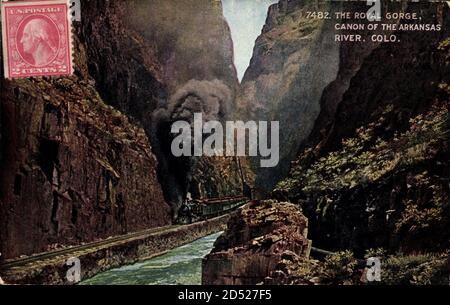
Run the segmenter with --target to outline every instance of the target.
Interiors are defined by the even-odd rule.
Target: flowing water
[[[142,262],[132,265],[110,270],[96,276],[81,283],[83,285],[156,285],[171,284],[192,285],[201,284],[201,266],[202,258],[210,252],[214,242],[221,233],[217,233],[198,240],[184,246],[175,249],[164,255]],[[241,80],[249,64],[253,51],[254,44],[256,39],[259,35],[267,17],[267,11],[269,6],[279,0],[222,0],[224,11],[224,15],[228,22],[234,43],[235,63],[238,73],[239,80]]]
[[[201,285],[201,268],[202,258],[208,254],[211,250],[215,241],[221,233],[217,233],[172,250],[161,256],[142,262],[132,265],[110,270],[99,274],[81,283],[83,285]]]

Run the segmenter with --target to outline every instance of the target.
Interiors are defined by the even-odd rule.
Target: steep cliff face
[[[189,190],[194,198],[215,198],[225,196],[241,196],[243,193],[243,180],[250,186],[254,185],[255,176],[248,162],[245,158],[240,158],[239,163],[237,161],[235,157],[223,157],[213,156],[211,157],[203,157],[198,163],[195,168]]]
[[[383,247],[392,251],[400,250],[405,253],[417,251],[442,251],[449,247],[448,229],[450,225],[448,214],[450,205],[449,164],[449,144],[450,126],[448,105],[438,104],[432,110],[411,120],[410,129],[387,139],[381,137],[386,134],[384,122],[391,112],[385,112],[378,121],[358,130],[358,136],[344,140],[342,149],[325,154],[316,160],[311,150],[306,150],[293,165],[289,178],[279,183],[275,191],[276,196],[284,199],[289,198],[301,205],[305,213],[311,220],[311,235],[317,246],[329,249],[353,249],[359,256],[368,248]]]
[[[374,32],[360,31],[364,43],[335,42],[334,35],[344,33],[335,30],[336,19],[326,20],[307,18],[306,11],[327,11],[366,12],[367,8],[366,2],[295,1],[281,1],[271,7],[263,32],[256,42],[252,60],[243,80],[241,89],[237,99],[237,116],[262,120],[280,120],[280,164],[277,168],[257,169],[257,185],[267,190],[288,173],[291,162],[302,148],[319,145],[318,149],[330,150],[339,146],[341,139],[352,135],[357,127],[370,122],[378,107],[394,102],[398,110],[398,120],[396,127],[406,128],[409,118],[427,109],[436,93],[436,84],[442,77],[442,61],[433,57],[433,47],[445,35],[448,9],[444,4],[421,3],[405,4],[387,1],[382,3],[384,11],[397,12],[420,12],[422,20],[410,21],[404,20],[400,23],[417,23],[442,24],[444,31],[424,32],[409,31],[398,34],[399,43],[388,43],[372,42],[370,37]],[[385,24],[397,22],[393,20],[384,20]],[[349,20],[341,23],[351,23],[355,21]]]
[[[449,247],[447,234],[450,223],[448,216],[449,199],[448,92],[449,75],[448,49],[449,25],[450,19],[448,6],[444,3],[411,3],[407,5],[390,4],[392,9],[414,12],[421,11],[422,23],[441,24],[443,30],[439,32],[399,32],[399,43],[374,43],[358,49],[354,44],[342,44],[338,77],[324,90],[321,100],[321,111],[312,132],[303,145],[310,148],[301,151],[300,157],[292,166],[290,177],[278,185],[275,193],[282,198],[290,198],[301,204],[310,220],[312,237],[319,246],[337,249],[350,248],[361,254],[369,247],[385,247],[392,251],[401,250],[405,252],[426,251],[441,251]]]
[[[169,206],[165,203],[156,172],[157,162],[144,131],[133,123],[123,114],[103,102],[94,86],[94,82],[88,74],[84,45],[76,39],[75,59],[77,72],[72,77],[29,79],[11,81],[4,80],[1,72],[1,89],[0,120],[1,124],[0,195],[0,250],[3,259],[45,251],[55,247],[72,245],[153,227],[167,225],[171,223]]]
[[[331,23],[301,19],[300,12],[310,9],[318,10],[367,11],[366,1],[335,2],[336,8],[317,1],[280,1],[271,8],[266,26],[256,45],[251,65],[244,78],[237,115],[258,119],[276,119],[286,123],[281,131],[280,147],[287,163],[295,156],[288,177],[277,184],[271,197],[297,204],[308,219],[310,236],[315,247],[333,250],[347,250],[329,256],[322,262],[309,260],[294,251],[282,253],[277,262],[259,259],[260,252],[272,258],[273,240],[260,243],[252,239],[252,232],[265,229],[264,222],[256,224],[260,220],[258,206],[252,216],[255,223],[247,219],[252,210],[248,207],[239,213],[203,264],[204,283],[256,283],[265,275],[264,284],[362,284],[363,270],[355,257],[380,257],[383,262],[383,284],[448,284],[450,209],[450,103],[449,71],[450,47],[449,6],[445,3],[415,3],[383,1],[383,11],[419,12],[421,20],[397,22],[404,23],[441,24],[442,31],[411,31],[397,32],[399,43],[369,42],[371,33],[361,31],[365,43],[337,43],[324,51],[327,42],[334,44],[334,32]],[[257,170],[258,185],[270,187],[288,167],[286,162],[280,169],[269,170],[273,177]],[[269,228],[263,236],[275,234],[277,228]],[[287,230],[304,227],[291,222]]]
[[[124,25],[124,20],[134,18],[134,15],[129,12],[130,7],[134,1],[120,1],[91,0],[83,2],[82,9],[83,22],[81,22],[78,32],[81,42],[85,44],[88,68],[89,72],[96,81],[96,87],[105,102],[109,104],[142,122],[145,122],[144,118],[149,118],[154,110],[158,107],[158,102],[167,99],[167,91],[162,81],[162,66],[156,55],[156,43],[144,40],[141,35]],[[144,128],[150,125],[143,124]]]
[[[194,112],[203,112],[206,118],[223,120],[231,110],[238,82],[233,62],[233,47],[229,29],[223,17],[220,1],[203,0],[199,1],[158,0],[154,1],[87,1],[83,5],[83,16],[91,21],[82,25],[82,39],[86,41],[90,72],[97,81],[97,88],[105,101],[128,114],[141,123],[151,140],[153,148],[159,162],[158,174],[163,187],[166,199],[175,206],[180,203],[191,185],[191,179],[198,163],[198,159],[188,158],[173,158],[170,149],[171,142],[170,127],[172,122],[181,119],[192,120]]]
[[[201,0],[196,1],[184,0],[169,0],[141,1],[137,0],[132,2],[127,11],[125,23],[133,30],[140,34],[147,41],[153,42],[156,48],[157,57],[164,67],[163,72],[163,81],[167,85],[170,94],[174,93],[183,85],[193,79],[200,80],[219,80],[229,87],[232,92],[236,90],[237,78],[233,60],[233,44],[229,28],[223,16],[221,1]]]
[[[357,128],[372,122],[380,115],[380,110],[390,105],[394,107],[396,117],[392,117],[387,131],[403,131],[407,129],[409,119],[427,110],[435,100],[440,90],[439,85],[444,81],[448,81],[448,67],[445,63],[445,55],[438,50],[439,45],[450,34],[449,25],[449,7],[444,3],[411,3],[407,4],[391,3],[387,1],[383,3],[383,12],[389,11],[409,13],[420,13],[421,19],[413,21],[403,20],[398,24],[441,24],[442,31],[404,31],[397,32],[399,43],[372,43],[357,45],[350,43],[342,43],[340,47],[340,67],[337,77],[324,91],[320,101],[321,111],[313,130],[305,144],[310,147],[315,146],[317,151],[334,149],[340,146],[342,139],[354,135]],[[358,9],[357,5],[351,4],[345,4],[344,10]],[[365,33],[362,37],[369,41],[371,33]]]
[[[49,248],[79,243],[151,227],[169,224],[171,214],[176,214],[176,204],[180,203],[188,190],[199,189],[198,194],[204,196],[223,196],[240,192],[241,185],[238,171],[233,169],[235,163],[225,159],[173,158],[170,149],[171,139],[170,124],[177,119],[191,120],[193,112],[203,112],[206,119],[224,120],[232,108],[237,84],[231,37],[219,1],[127,1],[87,0],[82,3],[82,22],[75,25],[76,51],[76,76],[66,78],[2,81],[2,96],[0,130],[1,147],[0,152],[1,171],[0,176],[0,232],[2,258],[43,251]],[[228,175],[217,176],[218,169]],[[171,210],[165,201],[172,204]]]
[[[246,117],[257,120],[273,120],[280,121],[280,164],[275,168],[266,169],[260,168],[256,169],[257,177],[256,181],[257,186],[266,190],[270,190],[276,182],[288,173],[290,161],[294,159],[303,140],[307,138],[313,127],[320,110],[320,99],[323,91],[336,77],[339,65],[339,46],[334,41],[333,22],[328,20],[308,19],[304,17],[308,10],[318,10],[334,12],[341,4],[323,1],[318,4],[314,1],[289,1],[283,0],[270,7],[267,20],[261,36],[257,39],[252,60],[242,82],[241,90],[236,102],[238,118]]]

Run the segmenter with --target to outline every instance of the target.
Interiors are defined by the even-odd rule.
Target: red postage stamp
[[[59,0],[35,1],[10,1],[2,3],[2,31],[3,51],[4,69],[6,78],[23,78],[37,76],[60,76],[72,74],[72,47],[71,24],[68,4],[68,0]]]

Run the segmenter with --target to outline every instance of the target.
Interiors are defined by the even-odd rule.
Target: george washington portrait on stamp
[[[68,3],[68,0],[54,0],[50,1],[11,1],[2,3],[2,29],[3,51],[4,69],[6,78],[21,78],[37,76],[58,76],[69,75],[73,73],[72,60],[71,26]]]

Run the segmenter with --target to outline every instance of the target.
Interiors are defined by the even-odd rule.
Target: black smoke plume
[[[153,114],[152,139],[154,150],[158,157],[159,161],[159,168],[160,180],[166,196],[166,200],[172,204],[175,215],[180,205],[184,200],[190,184],[193,170],[198,160],[196,157],[183,157],[175,158],[171,152],[171,143],[174,137],[170,132],[171,126],[175,121],[183,120],[193,123],[194,113],[203,113],[203,120],[215,120],[222,121],[228,112],[228,108],[232,102],[232,92],[229,87],[219,80],[206,81],[190,80],[178,89],[170,98],[168,103],[164,105]]]

